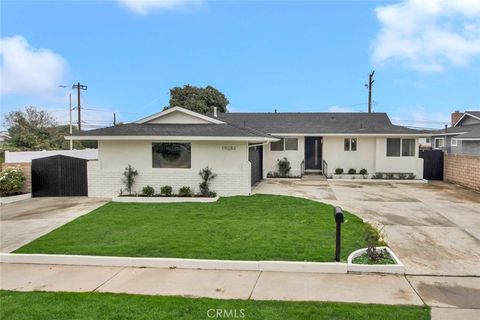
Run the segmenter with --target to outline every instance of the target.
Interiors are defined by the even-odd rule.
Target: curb
[[[0,197],[0,205],[12,203],[20,201],[29,199],[32,197],[31,193],[25,193],[27,194],[23,194],[14,196],[4,197]]]
[[[148,258],[126,257],[96,256],[72,255],[38,254],[22,254],[0,253],[0,263],[40,264],[91,266],[132,267],[183,269],[222,270],[251,271],[292,272],[319,273],[332,273],[347,274],[347,263],[325,262],[301,262],[279,261],[247,261],[225,260],[189,259],[165,258]]]

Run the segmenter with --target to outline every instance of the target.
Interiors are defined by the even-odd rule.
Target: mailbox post
[[[334,210],[334,216],[336,224],[336,246],[335,257],[335,261],[339,262],[340,261],[341,249],[341,225],[344,221],[344,219],[343,210],[339,207],[335,207]]]

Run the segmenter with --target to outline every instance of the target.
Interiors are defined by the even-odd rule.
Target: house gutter
[[[268,141],[266,141],[262,143],[249,145],[249,148],[254,147],[261,146],[265,146],[269,144],[271,142],[267,140]]]

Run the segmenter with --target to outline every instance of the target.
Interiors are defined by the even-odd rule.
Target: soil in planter
[[[382,257],[380,257],[377,261],[371,260],[367,253],[365,253],[355,258],[351,261],[355,264],[364,264],[375,265],[392,264],[396,264],[396,263],[392,258],[388,252],[388,251],[384,249],[379,249],[381,250],[377,250],[382,252]]]

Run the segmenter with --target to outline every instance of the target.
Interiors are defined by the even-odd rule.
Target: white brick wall
[[[152,186],[158,194],[162,185],[172,185],[175,194],[181,186],[190,186],[195,193],[199,192],[199,184],[201,180],[197,169],[187,169],[181,172],[161,172],[158,170],[143,171],[139,170],[139,174],[136,178],[133,191],[140,192],[143,187],[147,185]],[[112,171],[105,169],[101,169],[99,161],[93,161],[87,162],[88,180],[88,195],[91,197],[110,197],[118,195],[120,190],[125,188],[121,181],[123,170],[118,170]],[[242,165],[239,171],[228,171],[224,170],[217,172],[217,177],[211,182],[211,190],[216,192],[221,196],[248,195],[251,190],[250,184],[251,174],[251,167],[250,162],[246,161]]]

